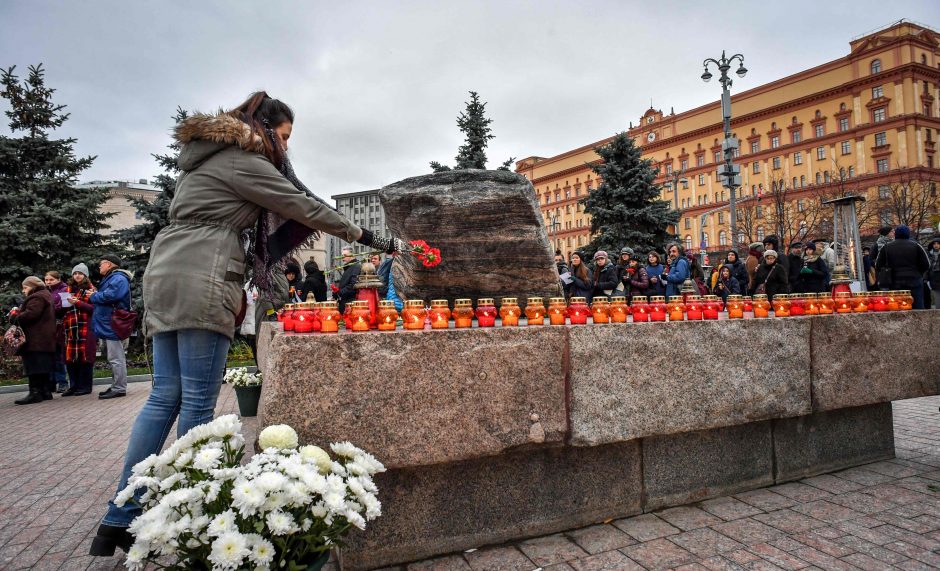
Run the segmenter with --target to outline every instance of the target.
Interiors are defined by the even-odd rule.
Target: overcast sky
[[[263,89],[291,105],[297,114],[290,150],[298,175],[321,196],[371,189],[428,172],[431,159],[451,165],[462,138],[454,123],[471,89],[481,93],[495,135],[488,152],[491,169],[509,157],[551,156],[623,131],[650,106],[678,112],[718,99],[720,86],[700,81],[702,59],[719,56],[723,49],[744,54],[749,74],[735,81],[734,91],[745,90],[846,55],[851,38],[905,17],[940,30],[940,4],[937,0],[737,2],[619,1],[340,1],[70,1],[0,0],[0,67],[15,66],[25,76],[27,65],[42,62],[58,103],[67,104],[71,117],[59,134],[78,138],[77,153],[98,156],[81,181],[151,178],[160,172],[149,153],[164,151],[176,106],[203,111],[236,106],[253,90]],[[4,120],[0,133],[10,134]]]

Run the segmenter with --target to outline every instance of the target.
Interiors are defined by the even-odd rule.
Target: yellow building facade
[[[826,233],[823,199],[847,193],[867,195],[873,212],[861,222],[866,229],[893,222],[888,202],[894,188],[904,187],[905,196],[915,179],[932,195],[926,218],[936,221],[936,181],[940,177],[935,150],[940,128],[940,34],[924,26],[904,21],[851,41],[847,56],[732,96],[732,131],[740,141],[740,151],[734,162],[741,167],[742,185],[738,190],[738,244],[759,240],[782,229],[784,219],[800,228],[783,234],[785,239],[823,237]],[[626,131],[642,149],[642,154],[660,168],[658,182],[665,185],[662,196],[681,213],[676,233],[689,249],[727,250],[732,244],[729,228],[729,193],[715,173],[724,159],[720,149],[723,136],[720,102],[716,101],[678,114],[649,109]],[[600,182],[587,165],[600,161],[593,149],[611,141],[606,138],[549,158],[533,156],[516,162],[516,171],[532,181],[551,240],[565,256],[590,242],[590,218],[579,203]],[[789,214],[772,219],[772,211],[784,208],[767,197],[779,189]],[[685,181],[674,195],[670,182],[679,178]]]

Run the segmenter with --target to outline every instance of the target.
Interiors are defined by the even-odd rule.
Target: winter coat
[[[745,263],[745,266],[748,278],[747,279],[747,290],[749,293],[753,291],[755,287],[754,281],[754,277],[762,259],[752,251],[749,254]]]
[[[62,300],[59,294],[62,293],[66,293],[69,291],[69,287],[67,283],[61,281],[50,288],[48,288],[52,297],[53,306],[57,321],[57,343],[59,347],[63,347],[65,343],[65,332],[61,318],[62,314]]]
[[[633,296],[646,296],[650,284],[649,277],[645,268],[641,266],[637,266],[636,271],[631,275],[629,268],[625,269],[622,280],[628,300],[632,300]]]
[[[592,298],[595,297],[607,296],[606,290],[615,290],[619,282],[616,268],[608,262],[601,270],[594,285],[592,293]]]
[[[345,268],[338,284],[339,291],[338,295],[342,305],[355,299],[356,295],[355,285],[361,270],[361,265],[356,263],[346,268]]]
[[[100,339],[113,340],[120,340],[113,330],[111,320],[114,308],[118,308],[127,310],[131,309],[131,300],[130,281],[133,277],[128,271],[121,269],[113,269],[100,282],[98,291],[91,295],[89,301],[95,306],[92,321],[94,334]],[[183,304],[185,299],[193,292],[181,292],[179,303]],[[240,286],[238,291],[242,291]]]
[[[386,299],[388,292],[389,276],[392,268],[393,258],[390,256],[383,260],[376,271],[378,277],[382,282],[382,286],[378,289],[379,300]]]
[[[67,286],[69,293],[79,300],[63,310],[63,326],[65,334],[65,362],[72,363],[95,363],[97,340],[92,327],[92,318],[95,307],[90,301],[92,289],[82,289]]]
[[[21,327],[25,335],[25,343],[20,347],[18,354],[22,355],[28,352],[43,353],[54,353],[56,349],[56,322],[52,296],[47,287],[43,286],[36,289],[26,297],[15,316],[10,319]]]
[[[822,247],[822,252],[820,256],[825,262],[827,266],[827,274],[831,274],[834,268],[836,263],[836,259],[834,249],[829,245],[823,244],[818,247]]]
[[[313,292],[314,300],[318,302],[326,301],[326,296],[327,287],[324,274],[321,270],[316,272],[308,273],[301,284],[299,290],[299,297],[302,302],[306,302],[308,295]]]
[[[679,257],[676,261],[672,262],[667,278],[666,291],[667,301],[668,297],[681,295],[680,289],[685,280],[690,278],[690,266],[688,260],[683,257]]]
[[[755,289],[760,285],[766,283],[766,292],[768,300],[772,300],[774,296],[788,293],[789,287],[789,282],[786,268],[779,261],[774,263],[772,266],[768,266],[765,261],[762,261],[756,272],[754,281]]]
[[[647,265],[645,268],[649,281],[649,286],[646,291],[647,296],[664,296],[666,291],[666,287],[661,277],[665,267],[661,264],[658,264],[654,266]],[[656,281],[652,280],[656,277]]]
[[[216,115],[193,115],[176,128],[176,140],[183,145],[177,162],[181,171],[169,212],[169,223],[158,235],[153,244],[143,283],[146,335],[185,329],[210,330],[233,338],[236,316],[245,300],[242,285],[245,281],[246,263],[245,249],[240,237],[243,231],[254,228],[263,209],[353,243],[361,235],[361,229],[340,214],[294,187],[262,153],[263,140],[238,118],[224,113]]]
[[[588,303],[592,303],[594,287],[590,275],[590,273],[588,278],[584,280],[580,279],[573,270],[571,274],[572,283],[570,284],[568,289],[570,297],[584,297]]]
[[[930,268],[930,262],[926,252],[920,244],[910,239],[895,239],[884,246],[879,253],[875,266],[877,271],[883,268],[890,268],[892,275],[892,284],[879,284],[880,287],[887,288],[912,289],[923,284],[923,274]]]
[[[740,295],[741,291],[740,282],[735,277],[731,277],[726,280],[719,279],[714,288],[713,289],[713,294],[721,297],[723,303],[726,303],[728,295]]]
[[[825,261],[820,256],[803,256],[803,263],[800,267],[796,268],[791,267],[790,271],[794,272],[796,276],[797,291],[801,293],[821,293],[826,291],[826,283],[827,269]],[[810,269],[809,273],[803,272],[803,268]]]
[[[801,255],[791,254],[793,253],[787,255],[785,259],[786,263],[790,290],[793,293],[800,293],[806,291],[801,289],[800,272],[803,266],[804,257]]]
[[[932,290],[940,290],[940,251],[936,251],[932,249],[928,252],[928,259],[930,264],[927,276]]]

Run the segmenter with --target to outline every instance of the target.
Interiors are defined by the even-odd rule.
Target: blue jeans
[[[910,286],[911,294],[913,298],[913,302],[912,309],[928,309],[925,305],[925,289],[924,284],[921,282],[914,286]]]
[[[154,381],[150,396],[136,419],[130,438],[118,487],[118,492],[126,486],[134,465],[151,455],[161,451],[173,424],[178,416],[177,437],[182,436],[192,428],[212,421],[224,371],[230,340],[227,336],[204,330],[181,330],[155,335],[153,339],[154,363]],[[141,512],[140,508],[129,503],[119,508],[112,500],[102,524],[126,528]]]

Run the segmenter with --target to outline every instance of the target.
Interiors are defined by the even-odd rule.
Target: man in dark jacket
[[[800,241],[791,243],[786,260],[790,289],[790,293],[804,293],[807,291],[801,289],[800,273],[804,266],[803,245]]]
[[[305,277],[303,282],[301,283],[299,296],[302,301],[307,301],[308,294],[312,293],[315,301],[319,302],[326,301],[326,291],[327,287],[324,275],[315,261],[311,260],[304,264],[304,269]]]
[[[106,351],[112,372],[112,385],[107,389],[99,393],[99,399],[108,399],[126,396],[127,376],[124,341],[113,330],[111,320],[114,309],[118,308],[126,310],[131,309],[131,299],[130,286],[131,274],[121,268],[122,262],[120,258],[114,255],[104,255],[99,262],[99,271],[103,277],[97,291],[88,298],[94,306],[92,325],[96,337],[105,340]]]
[[[885,244],[878,254],[875,266],[877,272],[885,268],[890,269],[891,284],[878,284],[893,289],[910,290],[914,300],[913,309],[925,309],[923,276],[930,266],[927,254],[920,244],[911,239],[910,229],[905,225],[900,225],[894,231],[895,239]]]
[[[343,254],[342,261],[343,264],[352,264],[345,268],[338,284],[339,311],[344,314],[346,303],[355,299],[356,294],[355,285],[361,270],[361,265],[355,262],[356,258],[353,254],[351,248],[343,248],[342,253]]]

